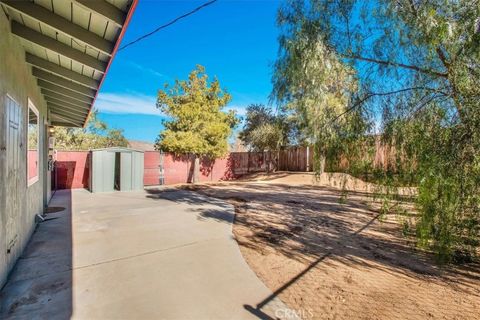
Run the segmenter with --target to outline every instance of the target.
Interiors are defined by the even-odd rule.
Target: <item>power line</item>
[[[197,7],[193,10],[180,16],[165,24],[160,26],[154,30],[146,34],[141,36],[134,40],[122,46],[118,51],[122,50],[142,40],[171,25],[172,25],[178,21],[191,15],[212,4],[216,2],[218,0],[211,0]]]

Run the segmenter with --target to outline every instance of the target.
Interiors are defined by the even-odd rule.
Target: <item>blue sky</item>
[[[155,108],[156,91],[166,82],[171,82],[177,78],[184,79],[197,63],[203,65],[210,76],[217,76],[224,87],[231,93],[233,98],[228,107],[237,110],[240,115],[244,113],[245,107],[251,103],[267,103],[271,88],[271,66],[276,57],[278,32],[275,26],[276,12],[280,1],[228,0],[219,0],[218,2],[136,44],[118,52],[101,89],[95,105],[100,111],[100,118],[113,127],[124,129],[127,139],[153,142],[162,128],[161,122],[162,116]],[[191,10],[206,1],[164,1],[140,0],[123,40],[126,43]]]

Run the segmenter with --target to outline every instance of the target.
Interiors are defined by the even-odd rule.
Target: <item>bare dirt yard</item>
[[[189,188],[209,196],[227,200],[236,206],[236,217],[233,231],[245,260],[267,286],[303,319],[480,319],[480,267],[477,263],[453,267],[439,267],[432,256],[416,249],[402,233],[402,224],[395,214],[380,215],[365,196],[365,191],[369,191],[369,186],[355,183],[353,178],[346,186],[352,191],[347,194],[336,187],[339,182],[323,181],[321,185],[312,185],[313,174],[278,173],[270,176],[258,176],[240,181],[193,186]],[[269,296],[258,307],[268,302]]]

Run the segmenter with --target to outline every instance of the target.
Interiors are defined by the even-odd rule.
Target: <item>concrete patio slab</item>
[[[16,266],[0,295],[0,318],[36,319],[232,319],[276,318],[286,307],[277,298],[257,312],[251,310],[271,293],[247,266],[231,233],[234,216],[233,207],[225,202],[205,197],[193,192],[177,190],[169,191],[148,190],[140,192],[92,194],[85,190],[58,191],[51,203],[47,220],[39,225],[23,255]]]

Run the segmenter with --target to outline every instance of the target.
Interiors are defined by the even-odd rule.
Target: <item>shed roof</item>
[[[34,0],[30,1],[0,0],[1,5],[11,22],[11,32],[21,40],[26,52],[26,61],[32,68],[32,73],[35,77],[47,104],[52,125],[75,127],[81,127],[85,125],[100,88],[133,12],[138,0]]]
[[[144,153],[144,151],[140,150],[133,149],[129,148],[119,147],[110,147],[106,148],[101,148],[89,150],[93,152],[101,151],[118,152],[137,152]]]

